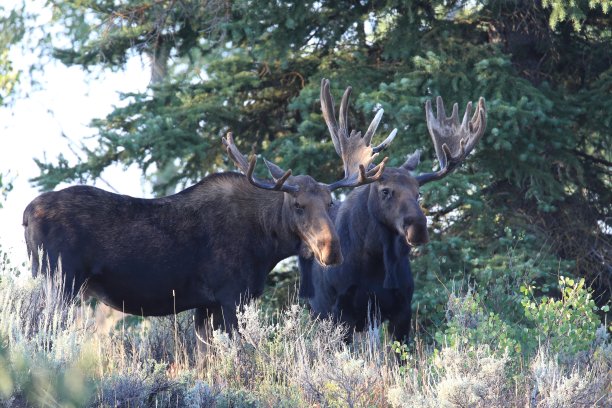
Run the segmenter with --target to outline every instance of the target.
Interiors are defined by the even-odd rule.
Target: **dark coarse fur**
[[[344,261],[340,266],[322,267],[307,259],[300,257],[301,278],[311,286],[303,284],[302,295],[308,298],[312,312],[345,323],[352,329],[363,331],[375,312],[383,320],[389,320],[390,330],[398,340],[407,338],[410,330],[411,307],[414,285],[409,259],[410,248],[407,239],[414,245],[427,242],[426,219],[418,204],[418,183],[410,174],[409,169],[401,168],[386,168],[380,181],[353,190],[339,208],[334,220],[341,244]]]
[[[354,190],[341,205],[334,221],[340,239],[344,261],[341,265],[327,268],[320,267],[304,257],[299,262],[302,279],[301,295],[307,298],[314,313],[345,323],[351,328],[362,331],[375,312],[382,320],[389,320],[389,328],[397,340],[406,340],[410,332],[411,306],[414,284],[409,261],[410,246],[423,244],[428,241],[427,221],[418,203],[419,187],[429,182],[442,179],[461,163],[472,150],[486,129],[486,108],[484,98],[479,99],[477,110],[471,118],[471,102],[467,104],[463,120],[459,122],[458,105],[454,104],[451,116],[446,116],[442,97],[436,97],[437,116],[434,116],[430,101],[425,102],[426,120],[440,166],[438,171],[412,176],[420,157],[420,150],[407,156],[406,162],[398,168],[386,168],[382,177],[372,184]]]
[[[61,258],[62,273],[66,276],[67,295],[72,296],[83,286],[86,293],[121,311],[143,316],[166,315],[197,307],[196,320],[199,325],[213,313],[218,327],[222,316],[228,329],[236,324],[235,308],[239,301],[262,294],[267,273],[282,259],[297,254],[303,242],[291,221],[287,193],[263,190],[252,186],[243,175],[229,172],[208,176],[197,184],[177,194],[157,199],[141,199],[112,193],[90,186],[76,186],[53,192],[44,193],[32,201],[25,210],[23,220],[27,249],[32,258],[32,272],[35,276],[47,263],[47,256],[52,274]],[[41,266],[37,255],[40,248],[44,250],[44,261]],[[332,232],[333,227],[324,208],[323,212]]]

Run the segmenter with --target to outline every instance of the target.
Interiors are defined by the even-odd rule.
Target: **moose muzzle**
[[[427,218],[423,215],[412,217],[408,217],[403,220],[403,226],[402,230],[405,236],[407,243],[411,246],[416,246],[426,244],[429,240],[427,228]]]
[[[318,240],[317,247],[318,251],[317,256],[318,260],[322,265],[327,266],[339,265],[343,262],[343,258],[339,241],[338,237],[330,237],[331,239]]]

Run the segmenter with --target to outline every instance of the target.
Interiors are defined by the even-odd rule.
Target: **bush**
[[[448,297],[447,308],[447,323],[445,331],[438,331],[435,336],[437,343],[444,346],[457,347],[466,347],[483,344],[489,345],[492,352],[499,356],[504,355],[509,352],[515,354],[521,352],[522,348],[520,343],[516,338],[516,330],[513,326],[506,322],[497,314],[486,309],[482,302],[481,297],[472,287],[465,295],[459,296],[452,294]]]
[[[54,278],[41,276],[32,280],[17,280],[13,275],[3,274],[0,284],[0,302],[2,309],[0,316],[0,401],[7,406],[47,406],[52,402],[67,407],[79,407],[85,405],[94,393],[93,368],[95,364],[95,357],[87,347],[87,331],[90,327],[87,315],[81,313],[75,302],[68,303],[64,301],[62,294],[63,283],[59,274]]]
[[[612,371],[612,347],[607,330],[599,324],[596,307],[584,282],[560,279],[560,298],[536,297],[536,288],[524,286],[516,306],[523,309],[523,320],[513,320],[496,312],[475,283],[465,293],[446,296],[445,321],[429,344],[419,335],[411,345],[390,341],[385,330],[375,329],[354,337],[353,343],[345,344],[346,329],[327,320],[313,319],[305,307],[293,303],[275,312],[255,301],[238,308],[238,331],[231,336],[218,330],[213,333],[206,353],[198,353],[191,312],[156,318],[123,317],[106,332],[97,323],[89,304],[62,301],[60,279],[41,276],[35,279],[20,279],[4,273],[0,282],[0,401],[3,406],[84,406],[107,407],[125,406],[186,407],[215,406],[304,406],[483,407],[536,405],[555,408],[582,400],[591,406],[609,406],[608,390]]]
[[[589,290],[585,286],[584,278],[577,281],[561,276],[559,280],[561,299],[555,299],[545,295],[539,301],[533,298],[533,286],[522,286],[521,291],[524,295],[521,302],[527,319],[533,323],[533,327],[527,329],[525,338],[532,342],[529,348],[534,349],[535,342],[546,344],[552,354],[559,354],[563,356],[572,356],[579,352],[588,350],[592,346],[596,336],[596,332],[601,323],[598,313],[600,309],[596,305]],[[607,312],[610,307],[606,305],[601,309]]]

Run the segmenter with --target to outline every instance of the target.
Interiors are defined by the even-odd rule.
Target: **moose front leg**
[[[201,307],[196,309],[195,318],[195,322],[196,332],[201,339],[207,340],[212,330],[216,330],[221,329],[231,335],[233,330],[237,329],[237,319],[235,307],[234,305],[226,306],[217,304],[211,306]]]
[[[411,307],[414,285],[411,278],[411,284],[405,292],[396,291],[395,298],[396,309],[393,312],[389,317],[389,330],[392,334],[395,340],[406,343],[408,341],[411,328]]]
[[[206,353],[211,343],[212,335],[212,331],[221,329],[226,332],[231,336],[233,330],[237,329],[237,319],[235,306],[225,306],[217,304],[209,306],[197,308],[194,316],[195,330],[199,353]]]
[[[213,323],[215,322],[212,316],[221,314],[221,309],[218,305],[216,306],[201,307],[196,309],[194,317],[195,330],[199,352],[205,353],[210,343],[211,336],[214,329]]]
[[[410,306],[401,312],[397,314],[389,320],[389,330],[392,334],[394,339],[407,344],[409,338],[411,327],[411,313]]]

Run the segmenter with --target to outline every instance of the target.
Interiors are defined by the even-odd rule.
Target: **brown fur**
[[[44,265],[38,265],[37,251],[42,247],[54,273],[61,256],[62,271],[67,281],[67,296],[74,296],[81,287],[90,295],[119,310],[138,315],[164,315],[195,308],[198,327],[202,328],[206,319],[215,313],[215,326],[235,327],[236,322],[235,307],[241,300],[261,294],[269,271],[281,260],[297,253],[306,245],[322,263],[338,263],[342,260],[338,238],[327,211],[331,197],[328,189],[307,176],[295,177],[292,182],[303,187],[296,193],[262,190],[251,185],[244,176],[236,173],[222,173],[209,176],[196,185],[171,196],[154,199],[144,199],[115,194],[91,186],[76,186],[53,192],[43,193],[29,204],[25,210],[23,222],[28,253],[32,255],[32,272],[35,276]],[[297,201],[304,208],[299,215],[294,207]]]

